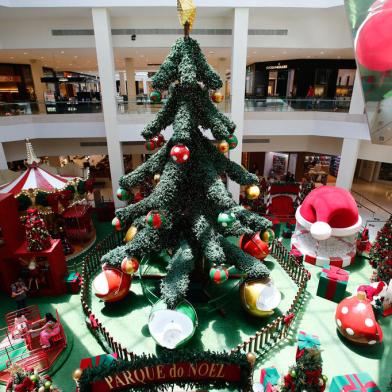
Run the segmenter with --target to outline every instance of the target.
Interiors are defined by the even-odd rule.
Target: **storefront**
[[[47,113],[89,113],[101,111],[101,100],[99,78],[93,75],[84,74],[64,71],[58,72],[48,68],[44,68],[44,76],[41,81],[46,84],[45,101]]]
[[[30,101],[35,100],[34,91],[34,87],[30,65],[20,64],[0,64],[0,101],[8,103],[24,101]]]
[[[338,173],[340,161],[340,157],[331,155],[319,154],[308,152],[251,152],[243,154],[242,164],[252,172],[260,176],[280,181],[300,181],[304,178],[319,183],[331,183],[335,182]]]
[[[310,86],[314,87],[314,96],[319,98],[330,99],[351,97],[355,75],[356,65],[354,60],[310,60],[300,59],[275,62],[265,62],[255,63],[247,67],[246,94],[247,98],[266,98],[270,97],[285,98],[302,98],[306,97]]]

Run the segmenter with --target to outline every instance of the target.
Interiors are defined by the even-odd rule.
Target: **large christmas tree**
[[[135,170],[120,179],[119,198],[126,199],[132,189],[159,174],[161,179],[151,194],[140,201],[117,210],[115,224],[118,228],[135,227],[138,233],[124,246],[118,247],[103,256],[102,262],[119,268],[125,257],[138,259],[170,249],[172,254],[167,270],[167,274],[161,285],[161,297],[169,307],[174,307],[185,295],[189,285],[192,271],[202,272],[212,264],[226,273],[225,265],[234,265],[250,279],[263,279],[269,277],[269,271],[260,261],[243,251],[227,239],[228,236],[252,235],[270,228],[269,221],[235,204],[220,176],[225,174],[239,184],[249,186],[248,193],[250,198],[258,194],[258,178],[230,160],[221,152],[236,146],[237,140],[234,134],[235,124],[217,109],[211,99],[222,84],[218,75],[208,64],[196,40],[192,39],[186,32],[185,36],[178,39],[171,49],[170,53],[151,81],[157,97],[160,91],[168,91],[168,97],[163,107],[142,132],[148,150],[161,146],[159,151]],[[161,132],[171,124],[173,128],[173,136],[165,143]],[[203,130],[210,130],[220,149],[203,134]]]
[[[387,283],[392,279],[392,214],[389,219],[385,224],[381,230],[377,234],[376,239],[370,251],[370,262],[372,266],[377,271],[376,276],[376,281],[383,281]]]

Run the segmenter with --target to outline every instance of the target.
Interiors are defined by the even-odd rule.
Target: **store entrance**
[[[284,70],[273,71],[269,71],[268,84],[268,97],[275,97],[284,98],[292,96],[293,90],[294,74],[294,70],[288,69],[282,69]]]

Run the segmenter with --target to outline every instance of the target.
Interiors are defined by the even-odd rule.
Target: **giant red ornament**
[[[346,298],[340,302],[336,310],[335,319],[339,332],[347,339],[355,343],[363,345],[372,345],[382,342],[383,334],[381,328],[377,322],[372,308],[371,301],[366,298],[366,294],[363,292],[358,292],[356,296]]]
[[[131,284],[132,279],[131,275],[127,274],[116,268],[108,266],[102,266],[103,270],[93,281],[93,287],[96,296],[106,302],[114,302],[118,301],[122,299],[128,294]]]
[[[382,1],[378,0],[369,8],[369,13],[367,17],[358,29],[356,37],[355,46],[358,62],[366,68],[375,71],[384,72],[392,69],[392,0]]]
[[[258,232],[253,235],[249,236],[250,235],[241,235],[239,243],[241,249],[252,256],[260,260],[265,259],[269,253],[269,244],[261,240],[260,236],[260,232]]]
[[[173,146],[170,152],[170,155],[175,162],[179,164],[185,163],[189,159],[190,155],[190,151],[189,150],[186,146],[181,144],[176,144],[178,145]]]

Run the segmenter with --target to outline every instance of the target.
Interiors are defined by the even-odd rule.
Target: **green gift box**
[[[325,265],[322,271],[320,276],[319,283],[317,291],[317,295],[324,298],[338,303],[343,299],[346,291],[349,276],[349,272],[337,267],[330,265]]]

